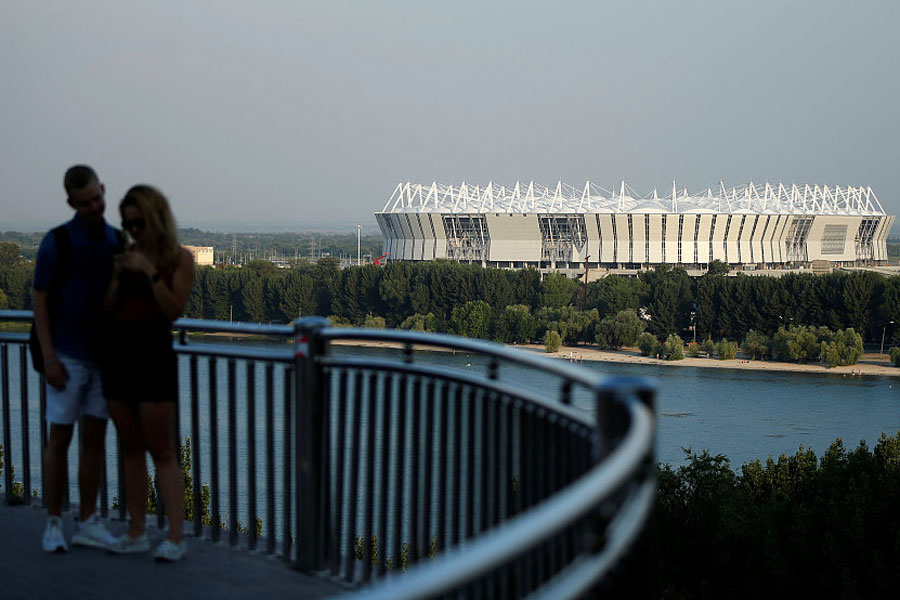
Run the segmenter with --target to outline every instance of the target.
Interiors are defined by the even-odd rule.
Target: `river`
[[[838,375],[734,370],[662,365],[584,362],[583,368],[610,376],[644,376],[657,388],[657,460],[677,466],[684,463],[683,448],[726,455],[736,470],[746,461],[795,453],[800,446],[813,449],[819,457],[838,436],[852,449],[863,439],[872,447],[883,432],[892,435],[900,429],[900,387],[893,378],[872,376],[859,378]],[[232,442],[227,435],[226,395],[228,376],[226,361],[219,360],[217,372],[220,463],[220,489],[227,495],[227,449],[234,444],[240,472],[238,498],[244,514],[247,494],[246,472],[248,420],[244,402],[238,401],[237,434]],[[20,430],[21,417],[18,384],[18,351],[10,352],[10,383],[13,462],[17,469],[17,479],[21,479]],[[209,482],[209,380],[207,368],[200,368],[198,384],[201,400],[202,481]],[[417,360],[447,368],[480,369],[486,365],[481,358],[443,352],[427,352],[417,355]],[[283,371],[278,367],[275,380],[276,489],[281,479],[282,411],[279,400],[283,395]],[[548,388],[546,379],[532,370],[507,365],[501,374],[535,391]],[[37,376],[30,371],[28,387],[34,400],[29,405],[31,446],[37,438]],[[256,384],[256,431],[258,440],[264,440],[263,401],[266,381],[259,375]],[[181,391],[182,437],[189,434],[189,382],[184,378]],[[333,352],[400,356],[398,351],[337,346]],[[266,489],[264,448],[257,443],[257,489]],[[589,413],[594,411],[587,393],[575,393],[574,403]],[[246,388],[245,367],[240,361],[237,376],[238,397],[242,397]],[[33,488],[39,488],[38,451],[31,452]],[[72,499],[77,498],[74,473],[76,463],[73,448],[70,479]],[[115,469],[111,469],[111,490],[115,490]],[[181,358],[181,368],[187,373],[187,358]]]

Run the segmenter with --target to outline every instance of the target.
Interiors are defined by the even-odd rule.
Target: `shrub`
[[[762,359],[769,355],[772,343],[769,337],[752,329],[748,333],[741,347],[742,352],[747,356],[755,360],[757,356]]]
[[[716,353],[716,344],[711,338],[707,338],[700,346],[700,350],[702,354],[712,355]]]
[[[683,340],[675,334],[670,334],[664,343],[660,345],[658,350],[661,358],[668,361],[681,360],[684,358],[683,345]]]
[[[451,314],[451,332],[459,335],[473,338],[488,339],[491,323],[492,308],[488,303],[481,300],[465,302],[465,304],[454,307]]]
[[[596,342],[602,348],[620,348],[624,346],[633,346],[640,334],[644,331],[645,323],[632,308],[618,312],[615,316],[607,316],[596,326]]]
[[[736,357],[738,349],[738,343],[729,341],[727,339],[723,339],[715,345],[715,350],[720,360],[732,360]]]
[[[654,356],[657,354],[659,345],[655,337],[651,334],[647,332],[639,334],[637,341],[637,345],[642,356]]]
[[[424,315],[417,313],[406,318],[400,325],[400,329],[423,332],[434,332],[437,328],[437,323],[435,315],[431,313]]]
[[[825,363],[830,367],[855,364],[863,353],[862,338],[852,327],[834,332],[825,327],[793,326],[786,329],[780,327],[772,339],[772,354],[778,360],[797,362],[802,363],[818,360]]]
[[[505,343],[529,343],[536,337],[538,324],[529,307],[525,305],[507,305],[494,324],[494,340]]]
[[[701,352],[701,346],[696,343],[692,342],[687,344],[687,352],[691,357],[695,358],[699,356]]]
[[[545,335],[544,340],[545,347],[547,353],[554,353],[558,351],[561,345],[561,336],[557,331],[553,330],[548,330]]]
[[[830,341],[821,341],[820,359],[830,368],[837,366],[845,366],[855,364],[862,355],[863,351],[863,344],[861,336],[855,332],[854,328],[848,328],[844,330],[839,330],[832,335]]]
[[[664,360],[680,360],[684,359],[684,341],[679,337],[673,333],[670,333],[665,342],[659,345],[659,357]]]
[[[900,347],[892,347],[889,351],[891,360],[895,366],[900,367]]]
[[[363,323],[363,327],[368,328],[384,329],[386,326],[386,322],[384,317],[367,314]]]
[[[333,327],[353,327],[353,324],[347,319],[343,317],[336,315],[332,315],[328,317],[328,319]]]

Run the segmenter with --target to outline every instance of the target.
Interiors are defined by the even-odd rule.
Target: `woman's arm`
[[[116,254],[113,258],[113,274],[104,297],[104,309],[107,314],[111,314],[117,309],[118,299],[118,292],[120,284],[120,278],[124,260],[124,254]]]
[[[151,276],[151,287],[159,305],[163,312],[169,320],[174,321],[183,314],[193,286],[194,272],[194,264],[192,256],[188,250],[181,248],[180,260],[173,273],[172,290],[159,278],[154,283]]]
[[[133,251],[127,254],[125,260],[125,267],[143,271],[148,276],[154,296],[162,312],[170,321],[174,321],[183,313],[193,285],[194,271],[194,265],[192,255],[188,250],[181,248],[179,261],[174,270],[171,290],[160,277],[155,277],[158,273],[157,269],[147,258],[144,254],[138,251]]]

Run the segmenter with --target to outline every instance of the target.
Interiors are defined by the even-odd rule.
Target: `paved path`
[[[175,600],[184,598],[225,599],[288,597],[295,599],[332,597],[348,590],[338,584],[295,571],[278,558],[229,547],[227,543],[188,538],[189,550],[185,559],[177,564],[156,563],[150,554],[115,556],[101,550],[70,547],[67,553],[49,554],[42,551],[40,544],[46,516],[42,509],[26,506],[0,506],[0,598],[7,600],[37,600],[42,598],[119,599]],[[66,536],[69,540],[76,529],[71,515],[64,515]],[[125,523],[113,522],[111,528],[115,534],[125,530]],[[150,533],[155,543],[162,535],[157,531]]]

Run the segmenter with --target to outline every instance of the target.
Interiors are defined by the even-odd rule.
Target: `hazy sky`
[[[65,169],[78,161],[95,165],[108,189],[108,219],[117,224],[116,204],[131,183],[157,184],[170,198],[180,225],[222,229],[350,228],[357,222],[376,232],[373,212],[382,209],[398,181],[513,184],[516,180],[583,185],[586,179],[611,189],[623,178],[639,193],[670,189],[673,178],[689,189],[767,181],[871,186],[889,214],[900,211],[900,4],[897,0],[529,2],[302,2],[294,0],[214,1],[0,0],[0,229],[43,229],[69,217],[60,180]]]

